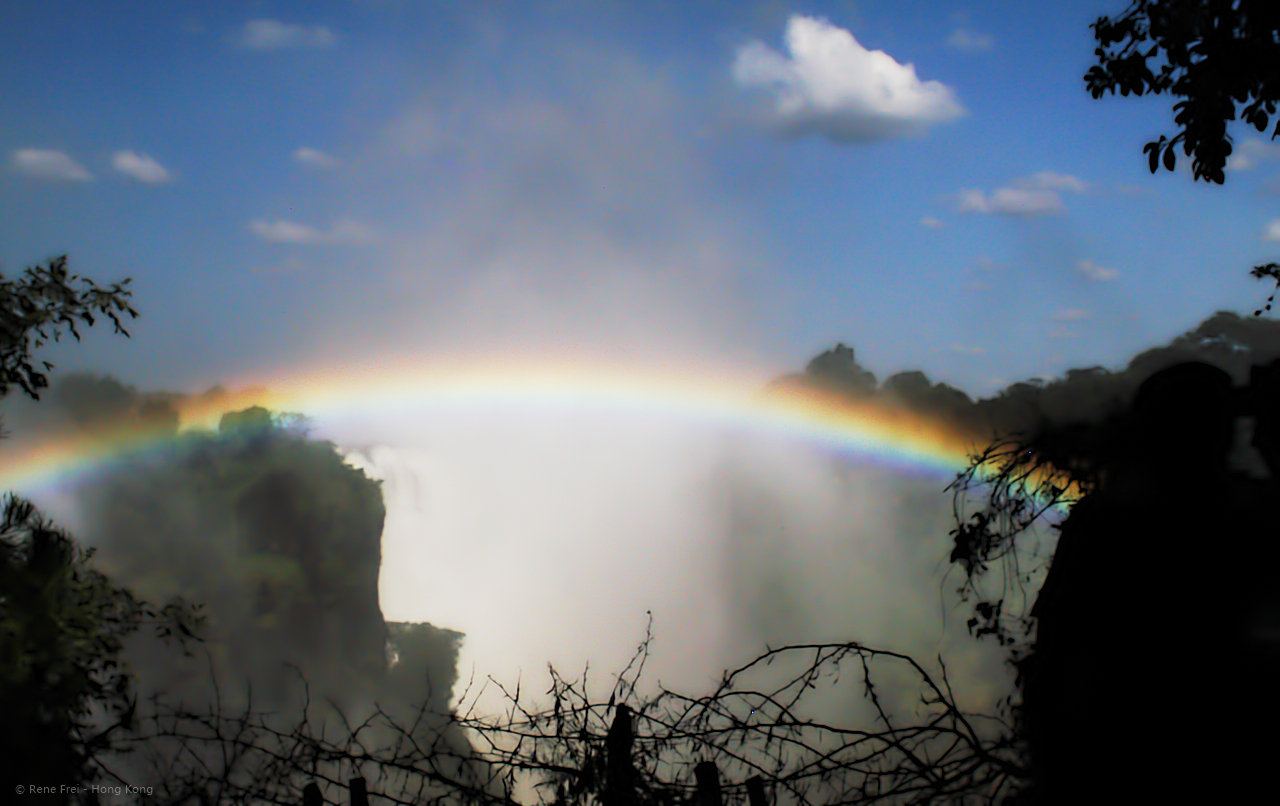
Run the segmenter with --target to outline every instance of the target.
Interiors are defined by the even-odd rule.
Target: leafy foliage
[[[127,303],[132,294],[128,279],[104,288],[67,270],[65,255],[51,260],[48,264],[31,267],[17,280],[7,280],[0,274],[0,397],[5,396],[14,384],[31,397],[39,399],[39,390],[48,387],[48,377],[33,364],[32,353],[52,340],[56,342],[68,331],[78,342],[81,325],[94,326],[97,316],[104,316],[112,322],[115,332],[129,336],[120,317],[137,318],[138,312]],[[45,371],[54,367],[49,361],[39,363]]]
[[[1169,93],[1182,99],[1173,105],[1178,131],[1171,139],[1164,135],[1144,147],[1152,174],[1161,164],[1172,172],[1176,164],[1175,146],[1181,145],[1184,154],[1191,157],[1194,179],[1223,184],[1223,169],[1232,149],[1226,123],[1239,117],[1259,131],[1265,131],[1280,99],[1280,7],[1272,0],[1135,0],[1122,15],[1114,18],[1100,17],[1091,25],[1099,46],[1095,51],[1098,61],[1083,77],[1094,99],[1118,91],[1122,96]],[[1271,135],[1280,135],[1280,120]],[[1152,69],[1151,59],[1164,58]]]
[[[1249,275],[1255,279],[1272,278],[1276,284],[1263,307],[1255,310],[1254,315],[1259,317],[1265,312],[1270,312],[1272,308],[1277,291],[1280,291],[1280,264],[1274,262],[1253,267]]]

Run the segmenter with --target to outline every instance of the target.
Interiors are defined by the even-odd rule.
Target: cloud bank
[[[790,17],[785,34],[786,56],[755,40],[739,49],[732,66],[732,77],[744,88],[760,90],[772,97],[771,121],[786,135],[818,135],[837,142],[869,142],[920,134],[931,126],[958,118],[964,112],[952,89],[935,80],[921,81],[912,64],[901,64],[883,51],[867,49],[848,31],[816,18],[797,15]]]

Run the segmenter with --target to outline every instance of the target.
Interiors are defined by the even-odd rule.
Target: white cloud
[[[1280,217],[1271,221],[1266,225],[1262,239],[1268,241],[1280,241]]]
[[[988,194],[973,188],[962,189],[956,201],[956,209],[962,212],[978,212],[982,214],[1009,215],[1042,215],[1062,211],[1061,190],[1083,194],[1088,185],[1068,174],[1057,174],[1047,169],[1017,180],[1010,187],[998,188]]]
[[[988,351],[984,348],[958,343],[953,343],[949,348],[951,352],[963,355],[970,355],[975,356],[984,354]]]
[[[782,55],[756,40],[738,49],[731,74],[741,86],[766,90],[773,95],[773,117],[784,133],[794,135],[817,134],[838,142],[866,142],[917,134],[931,125],[954,119],[964,113],[952,89],[937,81],[920,81],[912,64],[901,64],[883,51],[871,51],[862,46],[850,32],[819,19],[794,14],[788,21],[785,38],[788,55]]]
[[[945,224],[939,219],[930,216],[926,216],[920,220],[921,225],[930,228],[940,228]]]
[[[32,177],[50,180],[75,181],[89,181],[94,178],[90,172],[65,153],[56,149],[16,149],[11,155],[11,163],[15,170]]]
[[[314,148],[304,146],[298,148],[293,152],[292,157],[297,162],[321,169],[330,169],[335,167],[340,163],[337,159]]]
[[[1082,259],[1077,265],[1077,270],[1087,278],[1094,281],[1111,281],[1116,279],[1119,274],[1115,269],[1099,266],[1090,259]]]
[[[1063,207],[1060,196],[1053,190],[1004,187],[997,189],[988,195],[979,190],[973,189],[961,190],[957,209],[961,212],[1023,216],[1062,212]]]
[[[1031,176],[1015,180],[1012,186],[998,188],[989,194],[977,189],[964,189],[958,194],[957,209],[961,212],[1022,216],[1063,212],[1063,204],[1059,191],[1084,193],[1088,186],[1076,177],[1049,171],[1041,171]]]
[[[161,184],[172,180],[172,175],[155,160],[148,155],[126,150],[115,152],[112,158],[112,165],[115,170],[140,182],[153,185]]]
[[[1017,184],[1023,187],[1056,191],[1070,191],[1076,193],[1084,193],[1087,189],[1087,184],[1074,176],[1048,171],[1040,171],[1030,177],[1019,180]]]
[[[1262,162],[1280,157],[1280,145],[1257,138],[1248,138],[1233,148],[1233,153],[1227,159],[1226,167],[1230,170],[1249,170],[1255,168]]]
[[[371,242],[375,233],[368,226],[349,220],[338,221],[333,226],[326,230],[281,219],[270,220],[258,219],[250,222],[249,230],[263,240],[270,242],[303,245],[357,245]]]
[[[1090,314],[1089,310],[1078,308],[1063,308],[1054,312],[1051,317],[1052,321],[1059,322],[1077,322],[1088,318]]]
[[[991,34],[964,27],[956,29],[948,38],[947,42],[952,48],[965,53],[973,53],[989,51],[995,45],[995,39]]]
[[[263,51],[302,47],[326,47],[337,43],[337,36],[325,26],[305,26],[266,19],[249,20],[233,39],[234,43],[246,49]]]

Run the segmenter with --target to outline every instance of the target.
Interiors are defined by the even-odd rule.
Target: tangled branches
[[[425,705],[412,710],[378,707],[356,722],[334,703],[313,703],[307,681],[298,673],[303,699],[293,718],[254,709],[251,693],[238,713],[229,714],[219,692],[209,708],[191,707],[153,696],[150,710],[114,764],[104,766],[111,779],[145,792],[144,804],[235,804],[298,803],[300,792],[311,783],[319,786],[327,802],[345,802],[335,794],[346,789],[351,778],[366,778],[369,795],[393,804],[512,804],[485,764],[444,728],[452,717],[430,712]]]
[[[970,456],[970,463],[947,488],[952,493],[955,527],[950,533],[955,539],[949,562],[959,565],[966,575],[957,592],[964,601],[977,601],[967,627],[977,637],[992,635],[1003,646],[1017,644],[1028,633],[1029,584],[1047,568],[1034,527],[1049,520],[1080,499],[1095,484],[1097,463],[1079,452],[1083,429],[1045,430],[1033,438],[996,438],[984,449]],[[997,571],[995,591],[982,586],[994,565]],[[979,493],[977,511],[970,511],[975,491]]]
[[[150,768],[145,779],[159,782],[144,802],[159,804],[223,804],[296,803],[304,786],[317,783],[327,802],[345,803],[346,780],[365,778],[370,803],[508,805],[533,802],[550,806],[678,806],[706,802],[707,772],[727,803],[745,803],[753,786],[757,804],[769,790],[776,805],[994,803],[1018,789],[1026,775],[1012,725],[1000,718],[969,713],[960,707],[943,665],[938,679],[911,657],[854,643],[798,645],[772,649],[726,674],[712,693],[695,697],[663,689],[642,698],[637,689],[652,638],[648,633],[627,668],[617,676],[606,703],[590,697],[585,671],[580,681],[569,681],[551,669],[550,706],[529,706],[520,690],[506,691],[507,711],[496,717],[464,713],[434,714],[422,708],[407,716],[376,706],[368,718],[353,723],[334,707],[316,708],[307,696],[298,717],[288,726],[247,706],[237,717],[208,713],[158,702],[134,741]],[[859,677],[876,719],[873,726],[845,727],[817,714],[810,696],[852,674]],[[891,678],[916,686],[920,695],[913,714],[895,713],[883,691]],[[131,770],[113,769],[116,779],[136,786],[141,772],[135,756]],[[470,744],[445,741],[449,726],[466,730]]]
[[[798,645],[772,649],[726,674],[710,695],[691,696],[663,689],[654,698],[639,698],[635,692],[652,637],[647,635],[629,666],[617,679],[606,705],[590,700],[585,673],[580,683],[569,682],[552,670],[551,709],[529,710],[517,692],[508,694],[509,709],[504,721],[462,720],[487,745],[482,755],[497,767],[536,773],[539,802],[567,806],[629,801],[608,795],[624,785],[635,794],[630,803],[669,806],[694,802],[698,785],[690,774],[697,765],[712,761],[725,779],[722,791],[729,802],[744,803],[750,780],[760,778],[779,804],[991,803],[1010,793],[1025,776],[1011,724],[996,716],[970,714],[960,707],[942,663],[940,683],[912,657],[855,643]],[[822,686],[833,686],[852,672],[859,675],[877,721],[872,727],[843,727],[817,715],[809,696]],[[877,674],[892,675],[887,666],[895,666],[920,693],[920,712],[909,717],[893,713],[884,700]],[[612,756],[623,720],[635,727],[626,766],[620,766]]]

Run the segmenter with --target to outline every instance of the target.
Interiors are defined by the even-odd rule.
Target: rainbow
[[[311,371],[294,377],[247,381],[248,391],[186,398],[179,403],[180,431],[215,427],[221,415],[258,404],[274,411],[301,413],[322,426],[327,421],[356,413],[372,419],[404,414],[429,415],[432,411],[503,407],[539,410],[606,410],[620,413],[657,414],[722,428],[761,432],[798,440],[908,472],[950,477],[966,466],[977,440],[942,424],[887,406],[855,405],[810,391],[775,388],[763,393],[759,379],[573,363],[550,364],[543,361],[384,367],[359,372]],[[119,455],[159,446],[171,438],[136,428],[65,437],[29,444],[20,440],[0,442],[0,489],[29,489],[89,470]]]

